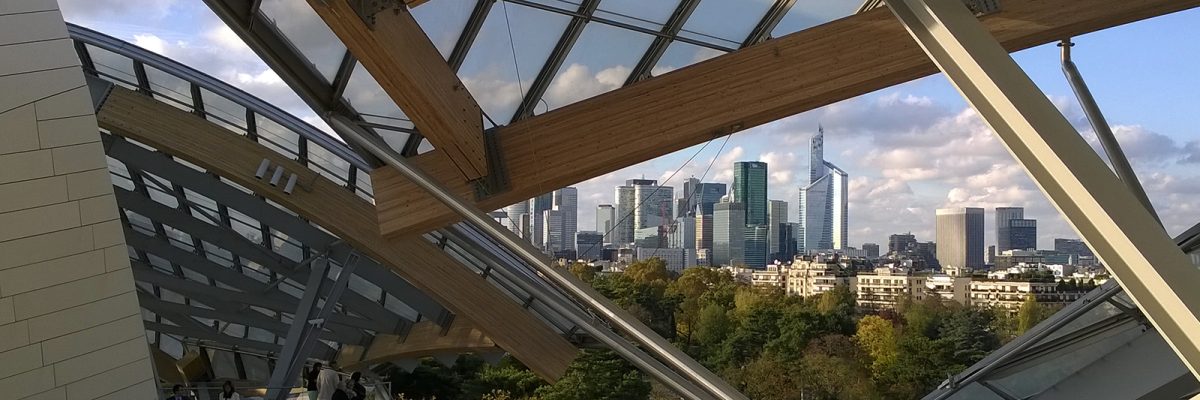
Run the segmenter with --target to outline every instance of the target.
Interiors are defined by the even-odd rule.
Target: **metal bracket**
[[[485,154],[488,162],[489,174],[485,176],[470,182],[474,192],[476,201],[485,199],[506,191],[510,189],[507,171],[504,165],[503,158],[499,156],[500,151],[496,131],[496,127],[483,131]]]
[[[963,2],[976,17],[992,14],[1000,11],[999,0],[963,0]]]
[[[347,0],[352,8],[369,28],[374,29],[376,21],[376,14],[390,9],[397,13],[402,12],[407,12],[405,2],[401,0]]]

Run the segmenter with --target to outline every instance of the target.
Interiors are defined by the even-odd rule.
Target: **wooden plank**
[[[406,8],[380,11],[376,14],[374,28],[366,25],[347,0],[309,0],[310,5],[414,124],[433,146],[442,150],[438,157],[457,169],[459,176],[456,180],[464,182],[485,176],[488,172],[484,142],[481,110],[477,103]]]
[[[374,208],[366,201],[282,155],[194,115],[123,88],[115,88],[97,115],[100,126],[114,134],[136,140],[200,166],[287,207],[328,230],[376,260],[395,268],[399,275],[458,315],[472,321],[496,343],[546,379],[557,380],[577,354],[577,349],[559,334],[489,283],[421,237],[392,240],[385,239],[377,230]],[[263,158],[298,175],[300,184],[290,196],[253,175]]]
[[[498,150],[492,157],[500,157],[510,179],[511,190],[477,202],[480,208],[492,210],[738,131],[935,73],[937,69],[887,9],[877,9],[798,32],[650,79],[503,127],[497,131]],[[1009,52],[1200,5],[1200,0],[1004,0],[1000,12],[980,19]],[[403,236],[427,231],[461,219],[427,193],[388,167],[372,172],[381,229],[384,234]],[[475,200],[471,188],[456,178],[455,171],[438,162],[438,150],[415,157],[415,164],[465,199]]]
[[[414,325],[407,336],[388,334],[378,334],[368,346],[343,345],[337,359],[340,366],[348,371],[360,370],[391,361],[404,359],[419,358],[444,354],[481,353],[498,350],[493,341],[487,338],[485,334],[467,321],[459,319],[455,321],[447,331],[443,332],[442,328],[431,322],[421,322]]]

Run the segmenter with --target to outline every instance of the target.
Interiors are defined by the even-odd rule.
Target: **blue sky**
[[[933,209],[944,206],[988,206],[988,243],[992,243],[991,207],[1013,205],[1027,207],[1027,215],[1040,219],[1039,244],[1048,248],[1054,237],[1076,236],[1009,154],[940,74],[819,109],[734,135],[718,157],[719,141],[709,146],[670,183],[701,173],[716,158],[707,180],[729,182],[733,161],[762,160],[770,163],[771,182],[769,198],[789,201],[792,220],[796,219],[796,192],[806,167],[806,142],[819,123],[826,127],[826,158],[851,174],[850,244],[885,243],[887,234],[910,231],[923,240],[933,240]],[[1200,44],[1190,38],[1200,37],[1200,10],[1191,10],[1075,38],[1075,59],[1173,235],[1200,221],[1200,79]],[[149,48],[231,82],[312,122],[317,118],[198,0],[61,0],[64,14],[72,21]],[[497,119],[506,122],[566,22],[566,17],[535,11],[522,6],[497,4],[459,75],[484,109]],[[618,87],[649,41],[649,36],[591,23],[549,88],[538,113]],[[698,150],[698,146],[577,184],[580,190],[580,229],[591,227],[596,204],[612,202],[614,184],[643,175],[664,180]],[[1057,46],[1047,45],[1014,54],[1015,59],[1088,139],[1092,134],[1060,70]],[[750,28],[740,21],[753,19],[765,0],[737,2],[704,0],[687,27],[695,37],[721,42],[743,35]],[[264,7],[279,15],[279,24],[297,30],[317,66],[329,65],[338,50],[321,46],[330,40],[327,28],[312,25],[306,2],[295,0],[264,0]],[[439,0],[417,8],[414,13],[438,47],[447,53],[474,2],[465,0]],[[774,34],[781,35],[849,13],[858,2],[845,0],[805,0],[785,18]],[[357,107],[381,114],[401,115],[364,73],[346,93]],[[676,41],[654,71],[662,73],[720,54],[712,50]],[[661,21],[671,6],[627,0],[604,0],[600,7],[614,19],[631,12]],[[513,66],[514,46],[520,60]]]

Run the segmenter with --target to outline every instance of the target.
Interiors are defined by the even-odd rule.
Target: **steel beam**
[[[478,0],[459,37],[447,61],[456,74],[461,67],[468,53],[479,33],[496,0]]]
[[[281,346],[275,344],[221,334],[209,329],[200,330],[161,323],[154,321],[142,321],[147,330],[175,336],[192,338],[200,340],[215,342],[233,346],[236,348],[243,348],[272,353],[276,353],[280,350]],[[175,321],[164,315],[169,320]]]
[[[642,57],[634,67],[624,84],[629,85],[649,77],[652,71],[653,67],[657,65],[660,59],[698,5],[701,0],[682,0],[665,23],[661,31],[665,35],[656,37]]]
[[[1195,290],[1200,274],[1133,194],[1120,181],[988,31],[960,0],[886,0],[889,7],[916,41],[990,127],[1089,246],[1193,373],[1197,375],[1200,365],[1200,291]]]
[[[794,5],[797,0],[776,0],[763,17],[743,42],[741,47],[745,47],[760,43],[768,39],[775,28],[778,24]]]
[[[516,110],[511,120],[516,121],[532,115],[536,105],[540,101],[588,22],[599,5],[600,0],[582,0],[577,12],[568,23],[558,41]]]
[[[293,320],[287,334],[285,343],[268,382],[267,399],[283,400],[289,393],[312,349],[318,342],[319,332],[343,293],[357,264],[357,254],[352,254],[353,261],[345,263],[323,303],[319,304],[321,288],[325,282],[329,267],[328,259],[321,257],[312,263],[305,292],[293,314]]]
[[[327,102],[333,98],[334,88],[312,64],[305,59],[292,45],[258,10],[259,0],[204,0],[211,10],[229,26],[243,41],[249,47],[262,58],[299,97],[321,116],[330,110]],[[378,160],[365,154],[358,149],[354,149],[352,157],[341,156],[348,160],[356,159],[362,164],[354,164],[359,168],[369,170],[379,165]],[[340,100],[340,110],[354,110],[344,100]],[[356,112],[346,111],[347,116],[355,120],[362,120]]]

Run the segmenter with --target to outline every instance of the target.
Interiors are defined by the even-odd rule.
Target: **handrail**
[[[271,120],[338,156],[360,170],[369,171],[373,169],[363,158],[348,146],[308,123],[277,107],[216,78],[175,61],[119,39],[82,26],[68,23],[68,32],[73,40],[95,46],[142,63],[210,91]]]

